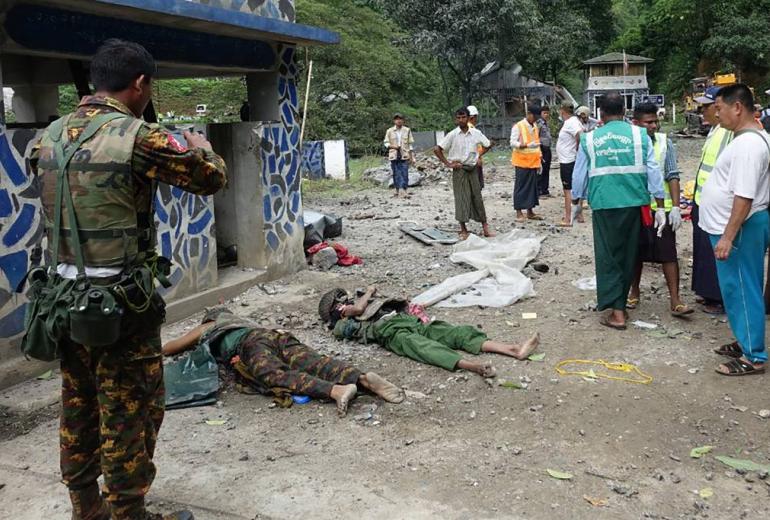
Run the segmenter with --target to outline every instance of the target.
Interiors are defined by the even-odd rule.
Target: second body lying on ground
[[[483,352],[496,353],[524,360],[538,347],[539,335],[535,334],[522,344],[510,344],[489,340],[486,334],[471,326],[457,326],[438,320],[429,322],[409,313],[408,301],[401,299],[384,299],[372,301],[377,289],[371,286],[361,297],[353,301],[343,289],[334,289],[323,295],[319,303],[319,313],[323,321],[332,329],[335,336],[341,339],[353,339],[363,343],[377,343],[396,354],[449,370],[464,369],[477,373],[485,377],[494,377],[495,370],[490,363],[482,363],[465,359],[459,353],[459,349],[475,355]]]

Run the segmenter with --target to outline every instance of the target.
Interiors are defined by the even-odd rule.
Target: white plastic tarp
[[[542,238],[524,230],[514,230],[503,235],[487,239],[472,235],[466,240],[455,245],[450,260],[456,263],[467,263],[478,270],[452,277],[416,297],[413,301],[426,306],[434,304],[439,307],[462,307],[471,306],[500,307],[510,305],[521,299],[536,295],[531,280],[521,273],[521,269],[539,254]]]

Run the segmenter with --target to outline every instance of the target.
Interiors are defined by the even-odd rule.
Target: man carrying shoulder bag
[[[156,473],[151,459],[165,408],[160,332],[166,306],[155,290],[155,281],[168,285],[169,260],[156,256],[152,206],[155,182],[164,182],[198,195],[213,194],[226,184],[226,169],[223,159],[213,152],[210,143],[200,135],[185,133],[186,147],[165,130],[140,119],[152,96],[152,79],[156,70],[152,56],[140,44],[108,39],[93,58],[89,72],[97,94],[83,98],[76,111],[50,124],[33,150],[29,166],[40,179],[51,255],[49,265],[31,270],[27,278],[31,286],[22,350],[30,357],[47,360],[61,358],[62,384],[62,411],[60,437],[62,482],[68,487],[74,519],[91,520],[124,519],[191,519],[193,514],[183,511],[164,516],[146,512],[144,498]],[[104,496],[99,492],[97,477],[104,475]]]

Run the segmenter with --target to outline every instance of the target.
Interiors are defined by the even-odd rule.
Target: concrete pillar
[[[265,269],[264,250],[265,246],[264,231],[264,219],[262,197],[262,185],[260,177],[261,166],[256,152],[259,146],[259,140],[254,131],[254,124],[250,123],[227,123],[208,125],[208,136],[214,150],[224,158],[228,171],[228,183],[225,189],[215,194],[214,199],[217,242],[222,246],[237,245],[238,257],[238,266],[260,269]]]
[[[58,86],[23,85],[23,86],[14,87],[14,96],[12,104],[13,111],[16,116],[16,121],[20,123],[46,123],[53,118],[58,117],[58,109],[59,97]]]
[[[280,121],[279,103],[278,72],[274,71],[260,72],[246,74],[247,95],[250,111],[250,121]]]

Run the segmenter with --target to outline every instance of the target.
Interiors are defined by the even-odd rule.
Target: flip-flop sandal
[[[559,227],[572,227],[572,224],[569,223],[563,220],[556,224]]]
[[[464,232],[460,231],[462,232],[458,232],[459,240],[462,241],[466,240],[469,236],[469,234],[468,232]]]
[[[764,366],[758,368],[740,359],[735,359],[723,364],[728,372],[724,372],[718,369],[720,368],[714,369],[718,374],[726,376],[741,376],[762,374],[766,371]]]
[[[675,308],[671,312],[672,317],[680,317],[678,318],[684,317],[690,315],[694,313],[694,309],[690,308],[687,305],[681,304],[675,306]]]
[[[628,309],[632,309],[630,310],[636,309],[639,303],[639,298],[629,298],[631,297],[627,298],[626,307]]]
[[[521,218],[516,218],[515,221],[516,223],[520,223],[522,224],[527,222],[527,218],[523,217]]]
[[[541,221],[545,219],[541,216],[539,215],[533,215],[531,216],[527,216],[527,217],[528,220]]]
[[[616,324],[609,321],[609,318],[605,316],[600,320],[600,324],[607,327],[617,330],[627,330],[627,326],[625,324],[621,325]]]
[[[720,316],[725,314],[724,307],[721,305],[713,305],[711,306],[706,306],[701,310],[705,313],[714,316]]]
[[[497,235],[498,234],[492,231],[491,231],[483,234],[485,235],[482,236],[489,238],[496,237]]]
[[[740,358],[743,354],[742,350],[738,342],[736,341],[731,343],[723,345],[716,349],[714,349],[714,352],[720,355],[733,358]]]

